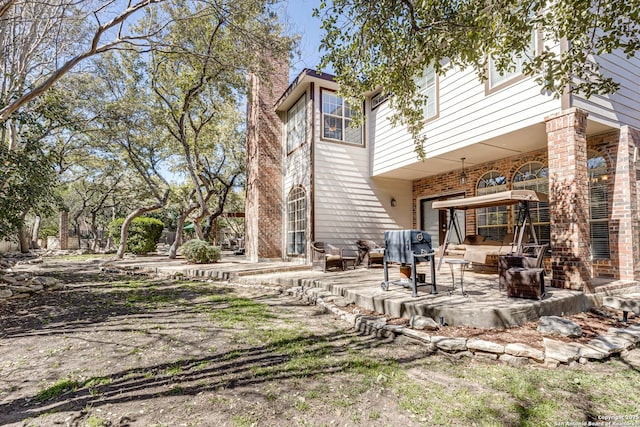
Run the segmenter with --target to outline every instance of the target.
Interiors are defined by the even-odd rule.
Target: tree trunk
[[[38,215],[36,215],[33,227],[31,241],[32,239],[32,247],[35,249],[39,249],[40,247],[38,243],[39,228],[40,228],[41,221],[41,217]]]
[[[178,220],[175,239],[169,250],[169,259],[175,259],[177,256],[177,251],[183,242],[183,232],[184,224],[189,215],[199,206],[197,205],[192,205],[179,215]]]
[[[194,220],[194,228],[196,235],[199,240],[206,241],[206,240],[201,227],[200,225],[200,221],[198,220]]]
[[[78,244],[78,249],[81,249],[81,239],[80,226],[78,222],[76,220],[74,226],[74,227]]]
[[[91,247],[91,249],[94,253],[98,251],[99,248],[98,239],[97,215],[96,211],[92,211],[91,214],[91,221],[89,226],[92,234],[93,236],[93,241]]]
[[[177,255],[177,251],[182,244],[182,239],[184,223],[189,213],[179,216],[176,230],[176,234],[175,239],[170,248],[169,253],[169,259],[176,259]]]
[[[169,190],[167,190],[164,195],[161,201],[153,206],[147,207],[143,207],[139,208],[132,212],[126,217],[121,229],[121,240],[116,255],[117,259],[122,259],[124,256],[127,238],[128,238],[128,230],[129,226],[133,220],[137,217],[141,215],[164,207],[167,201],[169,194]]]
[[[30,245],[30,239],[27,235],[27,231],[24,229],[24,225],[18,229],[18,234],[19,248],[21,253],[29,253]]]
[[[99,248],[99,246],[98,231],[97,226],[93,220],[90,226],[93,237],[93,240],[91,248],[93,252],[97,252]]]

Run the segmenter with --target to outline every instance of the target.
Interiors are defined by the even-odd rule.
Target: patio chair
[[[546,243],[541,245],[529,245],[525,246],[526,252],[521,255],[510,255],[500,256],[498,262],[499,286],[499,290],[508,290],[510,285],[519,285],[511,282],[515,281],[523,281],[526,275],[535,276],[535,282],[544,280],[537,277],[541,272],[544,276],[543,264],[544,256],[548,246]],[[544,281],[541,284],[543,290]],[[531,275],[526,272],[530,270]]]
[[[311,243],[312,261],[312,269],[319,266],[325,273],[328,269],[335,268],[344,269],[342,253],[342,249],[321,241],[314,241]]]
[[[384,247],[371,240],[357,240],[356,245],[358,249],[358,259],[356,263],[357,264],[363,263],[368,269],[374,264],[378,265],[383,266],[384,254]]]

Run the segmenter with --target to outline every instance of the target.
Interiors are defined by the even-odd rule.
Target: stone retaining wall
[[[566,365],[583,364],[589,361],[596,361],[618,356],[625,357],[626,353],[640,345],[640,325],[633,325],[626,328],[611,328],[605,335],[601,335],[584,344],[572,342],[568,343],[548,338],[543,338],[544,351],[521,343],[501,344],[474,338],[448,337],[430,334],[426,332],[398,325],[387,324],[387,319],[383,316],[352,314],[339,308],[348,304],[342,297],[338,297],[321,288],[291,287],[286,292],[309,302],[321,306],[343,320],[353,325],[357,331],[382,337],[397,336],[401,335],[427,346],[431,352],[443,354],[457,358],[466,357],[473,357],[486,360],[497,360],[515,366],[534,364],[550,367],[557,367],[562,364]]]

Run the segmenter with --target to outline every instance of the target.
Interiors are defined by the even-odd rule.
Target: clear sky
[[[300,39],[299,48],[301,52],[301,57],[292,59],[290,70],[290,80],[292,80],[305,68],[317,69],[322,54],[318,51],[322,34],[321,25],[321,20],[312,16],[313,9],[319,6],[320,0],[285,0],[285,9],[282,21],[288,23],[290,34],[296,33],[300,35]],[[331,72],[331,69],[325,69],[326,72]]]

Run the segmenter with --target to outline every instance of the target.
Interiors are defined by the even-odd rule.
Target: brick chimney
[[[288,62],[271,58],[272,72],[259,76],[251,73],[248,78],[249,90],[247,100],[247,172],[245,215],[245,252],[247,259],[254,262],[270,259],[282,259],[283,233],[283,211],[284,207],[283,194],[282,123],[275,111],[275,103],[287,88],[289,79]]]

